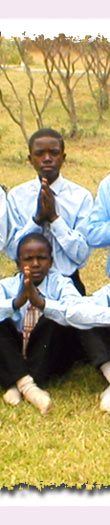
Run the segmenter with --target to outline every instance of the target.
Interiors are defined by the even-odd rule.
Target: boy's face
[[[65,158],[65,154],[62,152],[60,143],[58,139],[51,137],[40,137],[42,138],[35,139],[32,146],[32,150],[30,158],[30,161],[33,166],[38,173],[40,180],[42,180],[42,178],[47,178],[49,185],[58,177],[60,169]]]
[[[23,273],[26,266],[30,269],[31,279],[32,277],[32,282],[37,285],[41,283],[44,278],[47,274],[49,269],[50,269],[52,263],[52,259],[50,255],[48,250],[48,246],[47,246],[41,242],[43,241],[37,241],[33,239],[32,240],[23,245],[21,245],[20,250],[19,260],[18,262],[19,268]]]

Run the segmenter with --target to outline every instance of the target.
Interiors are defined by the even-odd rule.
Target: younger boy
[[[108,306],[108,301],[110,301],[110,285],[104,287],[90,298],[82,297],[73,284],[70,278],[62,277],[52,266],[51,248],[49,243],[46,238],[39,234],[33,234],[26,235],[20,242],[18,248],[18,264],[20,271],[16,276],[1,280],[0,285],[0,384],[6,391],[3,397],[4,401],[13,405],[19,403],[22,394],[26,399],[40,409],[42,414],[46,413],[51,406],[51,400],[49,394],[37,386],[43,386],[48,379],[52,377],[53,373],[63,373],[76,360],[84,356],[81,336],[89,332],[91,341],[91,335],[93,327],[99,327],[95,332],[94,358],[90,357],[91,362],[96,362],[101,369],[110,384],[110,357],[109,342],[106,341],[106,333],[110,324],[110,310]],[[25,321],[25,316],[27,309],[31,304],[33,308],[40,308],[40,319],[33,329],[27,343],[26,354],[25,360],[22,353],[23,333]],[[107,403],[106,410],[110,410],[110,392],[108,391]],[[105,341],[99,332],[102,326],[103,332],[105,325]],[[62,325],[62,337],[59,338],[59,325]],[[88,346],[88,359],[89,357],[89,344]],[[99,349],[97,345],[98,340]]]

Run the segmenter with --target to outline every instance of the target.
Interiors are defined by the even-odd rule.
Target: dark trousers
[[[83,347],[83,350],[85,354],[85,358],[87,357],[88,362],[94,366],[96,368],[98,368],[103,364],[108,361],[110,361],[110,328],[108,327],[95,327],[95,328],[88,330],[82,330],[81,333],[81,339]]]
[[[84,356],[84,360],[88,362],[97,368],[101,366],[104,362],[106,362],[110,360],[110,328],[108,327],[94,327],[96,328],[85,330],[81,330],[80,333],[80,345],[81,343],[83,348],[82,352],[82,356]],[[75,287],[76,287],[82,296],[86,295],[86,292],[85,287],[80,278],[78,270],[73,274],[72,273],[71,278]],[[92,309],[92,304],[91,307]]]
[[[22,353],[22,335],[17,331],[12,319],[7,319],[0,323],[0,383],[3,388],[7,389],[17,382],[17,380],[26,375],[29,374],[33,377],[36,383],[40,386],[44,386],[48,380],[55,376],[62,376],[73,365],[74,361],[78,361],[79,359],[83,359],[83,349],[82,342],[80,342],[80,331],[75,328],[62,326],[53,321],[49,320],[42,316],[37,324],[31,333],[28,345],[27,346],[27,358],[24,360]]]
[[[80,293],[82,296],[86,295],[86,291],[85,287],[80,278],[78,270],[75,270],[77,271],[70,276],[72,280],[74,285]]]
[[[17,380],[26,375],[30,374],[38,385],[44,387],[48,380],[55,376],[60,376],[64,374],[73,366],[74,362],[83,361],[88,362],[97,367],[101,366],[105,362],[110,360],[110,328],[95,328],[91,330],[81,330],[71,327],[65,327],[57,324],[56,322],[49,320],[42,316],[32,332],[27,347],[27,358],[24,360],[22,353],[22,335],[17,331],[12,319],[7,319],[0,323],[0,383],[3,388],[7,389],[17,382]]]

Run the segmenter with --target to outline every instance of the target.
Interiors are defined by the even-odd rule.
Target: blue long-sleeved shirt
[[[7,233],[7,203],[6,194],[2,187],[0,185],[0,250],[1,252],[4,248],[6,243]]]
[[[41,295],[45,300],[45,306],[43,312],[46,318],[56,321],[57,323],[65,326],[70,325],[74,326],[79,329],[89,329],[98,326],[110,326],[110,286],[109,284],[105,286],[90,297],[82,297],[73,284],[72,280],[59,274],[52,266],[47,275],[38,287]],[[27,303],[19,309],[15,311],[13,308],[13,300],[19,293],[22,287],[23,281],[23,274],[19,272],[16,276],[3,279],[0,282],[0,322],[8,318],[12,319],[18,331],[23,331],[24,318],[27,307]]]
[[[109,175],[103,179],[99,185],[98,191],[91,214],[89,219],[88,232],[87,241],[88,239],[88,244],[92,247],[109,247],[110,245],[110,175]],[[107,273],[109,277],[110,275],[110,251],[108,255],[107,268]]]
[[[54,263],[58,270],[64,275],[70,275],[85,264],[90,252],[86,238],[87,234],[88,218],[92,208],[93,200],[91,193],[84,188],[72,182],[67,180],[60,174],[51,186],[51,189],[54,194],[56,211],[58,218],[51,223],[46,221],[43,227],[39,226],[34,222],[33,218],[36,214],[39,193],[41,186],[39,177],[30,181],[13,188],[8,195],[8,238],[6,250],[7,255],[13,259],[16,259],[17,246],[19,241],[22,236],[29,232],[35,231],[44,234],[52,244]]]

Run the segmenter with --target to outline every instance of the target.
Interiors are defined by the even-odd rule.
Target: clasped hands
[[[52,222],[58,217],[56,213],[55,206],[55,201],[54,196],[49,186],[48,182],[46,178],[43,178],[42,181],[41,191],[40,198],[40,210],[37,216],[35,216],[35,222],[36,220],[37,224],[41,224],[47,220],[50,222]]]
[[[17,309],[18,309],[24,305],[27,301],[28,300],[30,300],[31,304],[36,307],[42,310],[43,310],[45,305],[45,301],[42,297],[41,299],[39,291],[35,286],[32,281],[32,277],[31,275],[30,268],[27,266],[25,266],[24,269],[24,273],[23,286],[21,291],[19,295],[14,300],[14,308]]]

